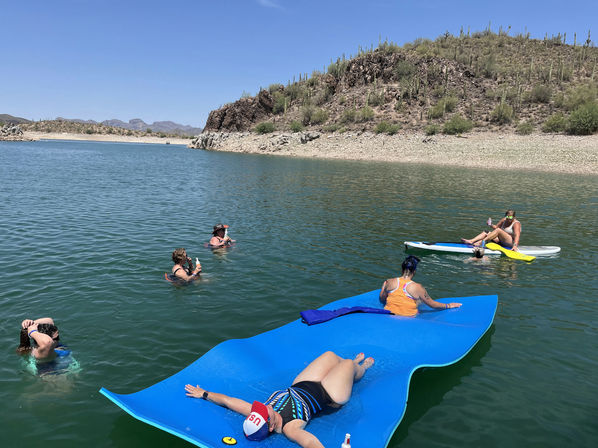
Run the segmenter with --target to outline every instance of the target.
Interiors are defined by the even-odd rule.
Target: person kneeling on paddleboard
[[[519,251],[518,247],[521,234],[521,224],[515,217],[515,210],[507,210],[504,217],[494,226],[490,217],[487,222],[487,223],[493,230],[483,232],[471,239],[460,239],[463,243],[475,246],[482,246],[489,242],[494,242],[512,250],[517,252]]]
[[[460,307],[462,303],[450,303],[446,304],[433,300],[422,285],[411,280],[415,274],[419,260],[416,256],[411,255],[406,258],[402,264],[402,273],[401,277],[388,279],[383,283],[379,297],[381,302],[385,305],[384,308],[397,315],[408,316],[415,316],[418,312],[418,306],[423,303],[432,308],[441,310]]]
[[[228,246],[234,242],[227,234],[228,225],[218,224],[213,227],[213,235],[209,242],[209,245],[215,248],[220,247]]]
[[[375,363],[373,358],[366,358],[362,352],[353,359],[345,359],[328,350],[310,363],[293,381],[291,387],[273,392],[264,403],[256,401],[252,404],[241,399],[205,390],[199,386],[185,385],[186,396],[204,399],[246,416],[243,425],[244,434],[249,441],[261,441],[273,432],[284,434],[287,438],[303,447],[324,448],[316,436],[304,429],[307,424],[315,415],[328,408],[339,408],[348,402],[351,396],[354,382],[360,380],[368,369]]]

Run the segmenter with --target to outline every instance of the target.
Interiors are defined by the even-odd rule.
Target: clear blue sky
[[[170,120],[183,124],[203,126],[211,110],[239,98],[244,91],[254,94],[261,88],[276,82],[285,83],[298,74],[321,70],[340,55],[355,54],[359,46],[377,45],[380,36],[402,45],[419,37],[434,39],[446,31],[458,35],[460,28],[482,31],[491,23],[493,31],[511,26],[511,35],[527,30],[535,38],[566,32],[570,44],[576,31],[578,42],[585,41],[589,29],[598,24],[598,0],[489,1],[439,0],[214,0],[145,0],[18,0],[0,2],[0,36],[2,44],[0,59],[0,112],[35,120],[62,117],[101,120],[140,118],[147,122]]]

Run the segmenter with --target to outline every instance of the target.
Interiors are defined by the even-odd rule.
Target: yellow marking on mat
[[[228,436],[222,438],[222,442],[227,445],[236,445],[237,443],[236,439],[232,437],[228,437]]]

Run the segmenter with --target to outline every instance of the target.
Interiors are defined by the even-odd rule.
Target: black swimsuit
[[[275,411],[281,415],[283,421],[282,426],[293,420],[299,419],[307,422],[317,414],[333,404],[333,401],[320,383],[311,381],[301,381],[286,389],[277,391],[272,394],[264,404],[271,405]]]

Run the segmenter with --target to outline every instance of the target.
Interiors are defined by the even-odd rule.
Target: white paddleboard
[[[473,246],[462,243],[446,242],[424,242],[406,241],[404,243],[407,250],[411,249],[415,249],[427,251],[442,252],[456,253],[473,254],[474,248]],[[535,256],[543,256],[556,254],[560,252],[561,248],[557,246],[519,246],[519,251],[524,254]],[[501,255],[501,251],[485,249],[485,255]]]

